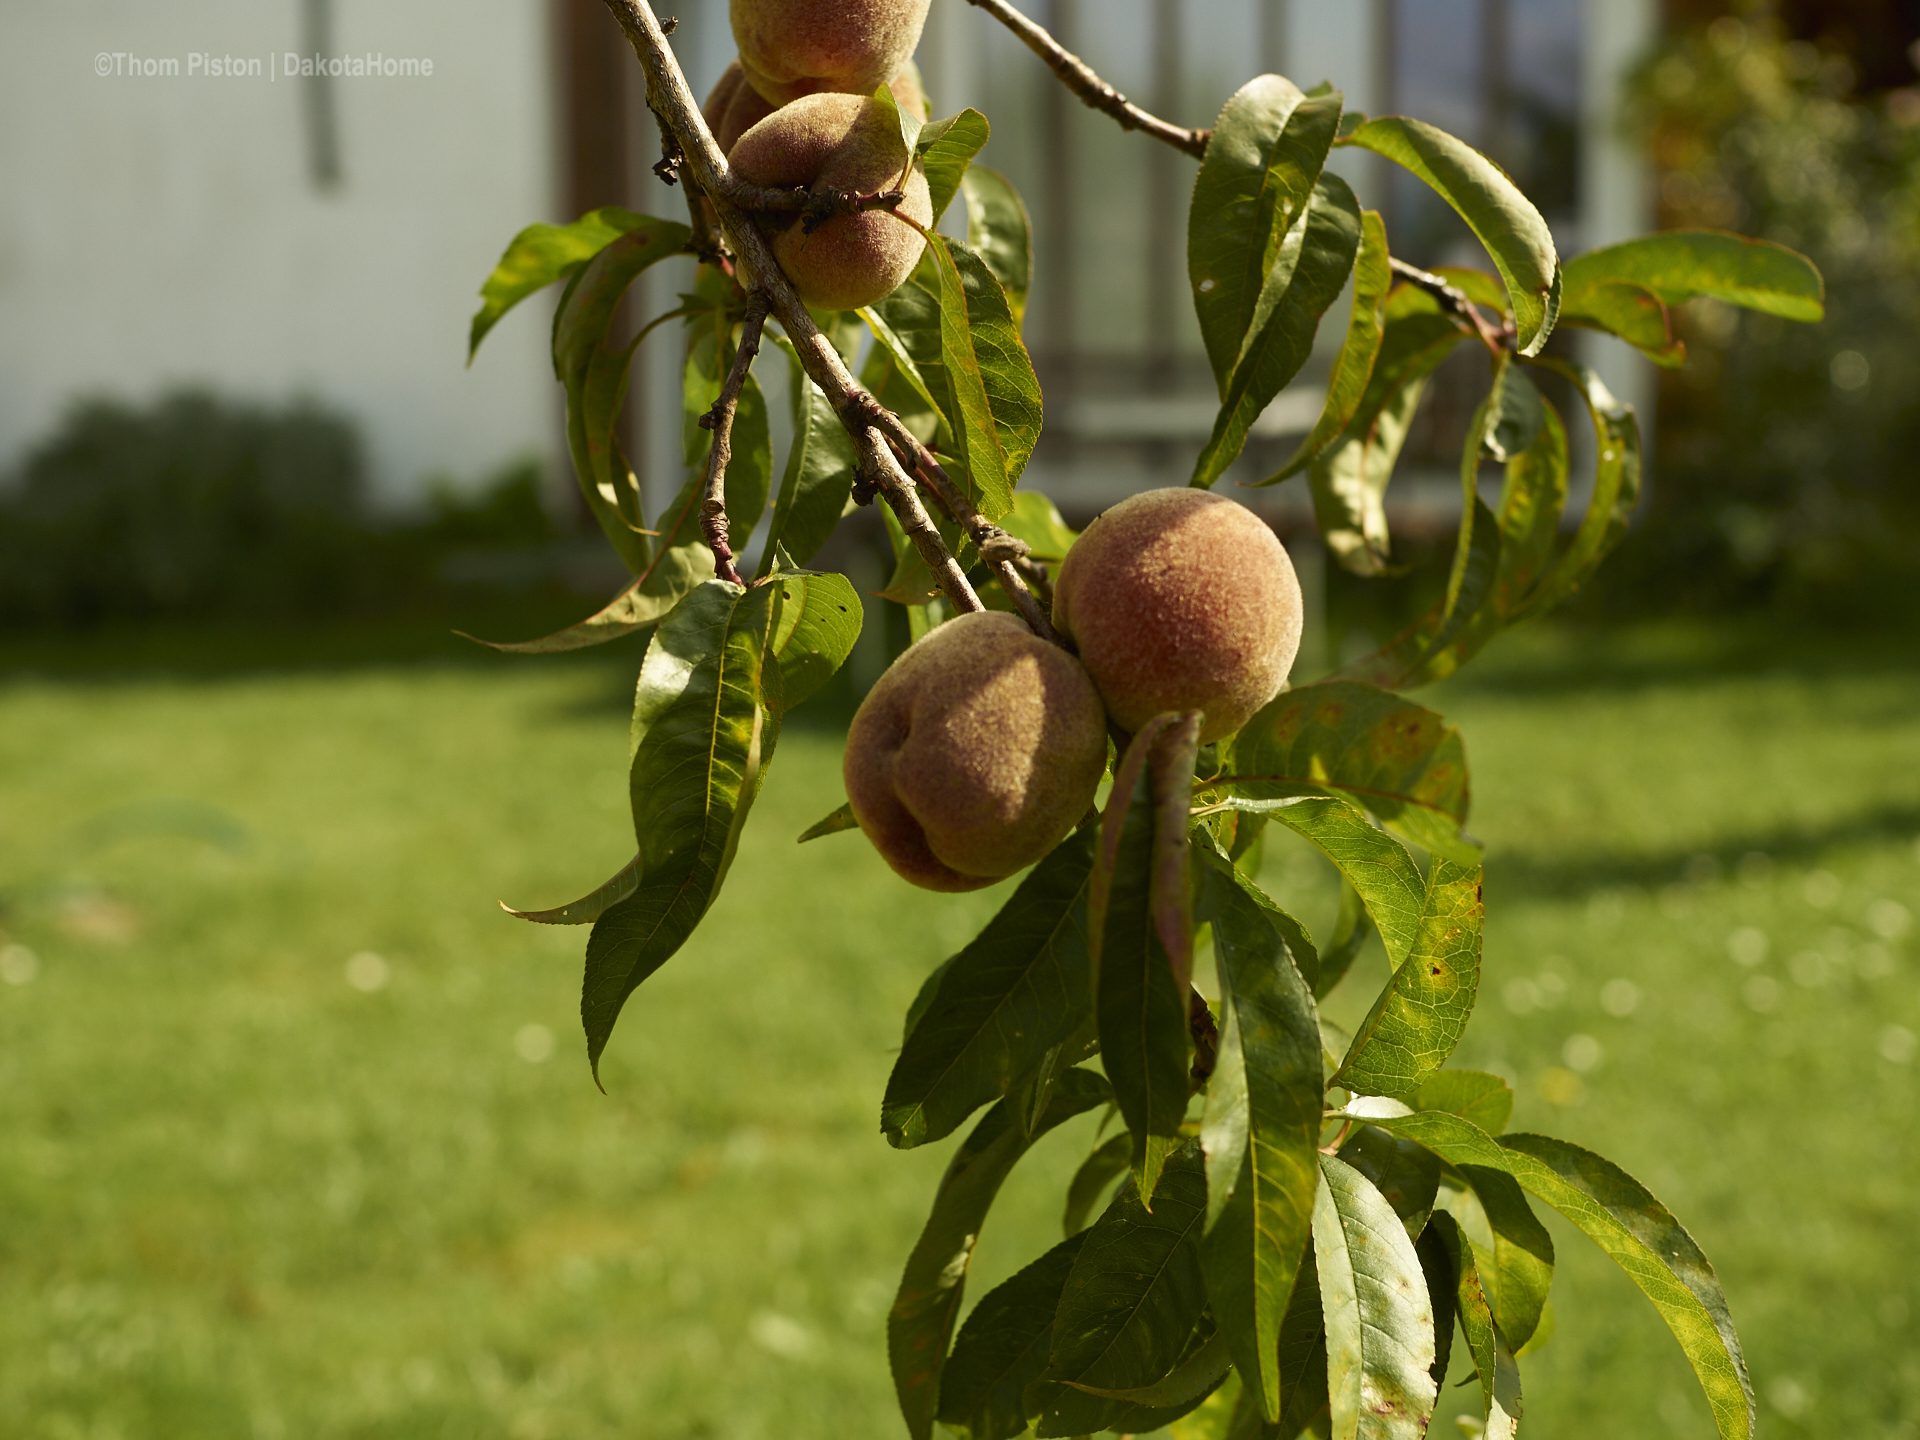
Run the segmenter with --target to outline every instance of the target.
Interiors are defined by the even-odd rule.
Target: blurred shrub
[[[451,586],[538,583],[555,577],[551,561],[475,564],[475,556],[547,554],[559,537],[541,502],[541,468],[531,460],[511,466],[473,497],[442,481],[434,487],[426,514],[399,521],[375,514],[367,496],[363,445],[351,420],[307,401],[267,408],[188,390],[142,408],[109,399],[76,405],[54,435],[32,451],[0,494],[0,622],[14,626],[81,625],[122,619],[211,617],[286,620],[389,607]]]
[[[1920,287],[1920,89],[1897,89],[1864,98],[1846,56],[1794,38],[1765,14],[1744,20],[1728,16],[1668,40],[1642,67],[1632,87],[1629,114],[1661,177],[1661,226],[1726,228],[1775,240],[1811,255],[1828,281],[1827,320],[1811,328],[1697,301],[1676,318],[1691,352],[1686,370],[1662,374],[1650,512],[1594,587],[1604,608],[1770,606],[1815,618],[1851,619],[1913,606],[1920,560]]]

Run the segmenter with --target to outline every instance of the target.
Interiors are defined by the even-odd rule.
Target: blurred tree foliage
[[[1604,608],[1767,606],[1830,621],[1912,608],[1920,565],[1920,229],[1920,87],[1861,94],[1856,67],[1839,47],[1796,38],[1775,15],[1724,17],[1668,39],[1641,67],[1631,87],[1628,122],[1660,173],[1661,227],[1716,227],[1773,239],[1810,255],[1828,279],[1828,319],[1814,331],[1700,300],[1676,318],[1692,354],[1685,370],[1662,373],[1651,511],[1597,587]]]
[[[423,515],[383,516],[369,501],[363,443],[351,420],[308,401],[275,407],[236,402],[201,391],[181,391],[144,407],[104,398],[79,403],[0,490],[0,624],[15,626],[78,625],[158,617],[293,620],[385,608],[448,588],[502,582],[522,587],[552,577],[554,568],[524,558],[558,537],[542,505],[540,466],[529,461],[507,468],[476,494],[439,481]]]

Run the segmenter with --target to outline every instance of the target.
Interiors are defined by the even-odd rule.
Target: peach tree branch
[[[738,403],[752,363],[758,353],[769,305],[764,291],[754,291],[749,299],[737,353],[720,395],[698,423],[714,433],[701,509],[703,535],[714,555],[716,575],[733,584],[743,583],[734,564],[726,506],[725,477],[732,453],[731,436]]]
[[[1066,50],[1048,31],[1003,0],[969,0],[1003,24],[1048,65],[1062,81],[1086,105],[1109,115],[1125,129],[1138,130],[1196,158],[1204,158],[1211,131],[1183,128],[1156,117],[1132,103],[1077,56]]]

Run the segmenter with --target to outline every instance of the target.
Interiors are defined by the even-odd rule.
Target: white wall
[[[73,397],[104,392],[143,400],[169,385],[203,382],[231,395],[273,400],[310,393],[361,420],[381,497],[404,502],[433,471],[472,480],[520,453],[552,451],[557,434],[541,304],[509,318],[491,337],[472,371],[463,370],[466,329],[478,286],[513,233],[530,220],[555,218],[548,30],[542,0],[334,1],[334,50],[432,59],[432,77],[334,80],[344,183],[326,192],[310,179],[301,85],[286,78],[214,78],[188,73],[193,51],[270,60],[301,46],[300,0],[10,0],[0,11],[0,471],[52,427]],[[94,73],[100,52],[177,59],[179,75],[135,78]]]

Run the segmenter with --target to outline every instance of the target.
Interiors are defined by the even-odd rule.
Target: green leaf
[[[1345,799],[1303,797],[1274,800],[1229,799],[1223,802],[1233,808],[1253,810],[1305,837],[1337,865],[1347,883],[1355,888],[1379,930],[1392,962],[1397,966],[1410,952],[1420,921],[1427,885],[1405,847],[1370,824],[1361,810]]]
[[[1110,1186],[1127,1173],[1131,1166],[1132,1141],[1128,1134],[1122,1133],[1111,1137],[1095,1149],[1077,1170],[1069,1186],[1063,1218],[1063,1231],[1071,1237],[1084,1229]]]
[[[1464,1163],[1453,1170],[1441,1205],[1459,1222],[1478,1251],[1479,1278],[1493,1311],[1516,1350],[1526,1345],[1541,1325],[1553,1275],[1555,1256],[1550,1235],[1534,1214],[1517,1182],[1505,1169]]]
[[[889,112],[897,124],[901,143],[897,162],[903,172],[916,156],[920,139],[926,127],[926,122],[901,108],[889,84],[883,84],[877,88],[870,98],[883,110]]]
[[[1013,508],[997,522],[1006,532],[1028,544],[1033,560],[1049,563],[1062,561],[1078,537],[1078,533],[1069,528],[1052,500],[1037,491],[1018,491],[1014,496]]]
[[[1386,571],[1389,542],[1383,499],[1428,376],[1466,336],[1427,294],[1407,284],[1394,288],[1384,305],[1385,322],[1379,351],[1357,409],[1344,431],[1313,460],[1309,476],[1318,527],[1326,544],[1344,568],[1365,576]]]
[[[1427,1078],[1408,1099],[1416,1110],[1447,1112],[1469,1120],[1491,1135],[1497,1135],[1504,1129],[1512,1110],[1515,1096],[1506,1081],[1499,1076],[1470,1070],[1443,1069]]]
[[[837,573],[782,569],[768,582],[782,591],[782,602],[772,637],[772,649],[781,673],[780,706],[783,716],[815,694],[845,662],[860,634],[864,612],[860,599],[847,578]]]
[[[1422,1440],[1431,1415],[1437,1392],[1430,1370],[1435,1358],[1434,1319],[1424,1274],[1410,1238],[1387,1202],[1361,1174],[1337,1158],[1323,1156],[1312,1227],[1327,1346],[1331,1440]]]
[[[1610,282],[1627,282],[1645,289],[1669,307],[1702,295],[1791,320],[1816,323],[1824,318],[1824,286],[1819,271],[1805,256],[1775,243],[1718,231],[1666,231],[1591,251],[1568,262],[1565,272],[1566,309],[1595,316],[1591,295]]]
[[[805,565],[828,539],[845,511],[858,462],[852,441],[824,395],[790,355],[789,393],[791,398],[793,434],[760,569],[761,576],[770,573],[776,553],[782,548],[799,564]]]
[[[983,1222],[1002,1183],[1029,1146],[1050,1128],[1111,1099],[1108,1083],[1093,1072],[1073,1068],[1059,1079],[1041,1122],[1029,1136],[1015,1122],[1011,1106],[1003,1101],[988,1112],[956,1151],[942,1179],[928,1220],[909,1258],[888,1319],[888,1348],[897,1397],[913,1440],[930,1440],[949,1341],[963,1296],[966,1274]]]
[[[1561,323],[1609,332],[1627,341],[1663,367],[1676,369],[1685,363],[1686,345],[1673,335],[1670,311],[1657,295],[1642,286],[1624,281],[1601,281],[1587,286],[1576,294],[1570,291],[1562,312]]]
[[[926,124],[919,133],[915,148],[928,180],[935,226],[964,182],[971,162],[989,140],[990,128],[987,118],[977,110],[969,108],[953,116]]]
[[[1132,1390],[1158,1382],[1173,1372],[1206,1305],[1206,1292],[1196,1245],[1205,1216],[1206,1188],[1199,1146],[1188,1144],[1168,1158],[1151,1212],[1144,1207],[1138,1189],[1129,1185],[1087,1233],[1061,1297],[1053,1334],[1048,1380],[1111,1391]]]
[[[1253,423],[1310,357],[1320,318],[1340,293],[1354,266],[1362,229],[1359,206],[1346,182],[1329,172],[1316,185],[1304,215],[1283,241],[1280,260],[1259,299],[1240,355],[1227,382],[1212,432],[1196,462],[1190,484],[1209,487],[1239,455]],[[1290,258],[1293,263],[1283,280],[1282,271]]]
[[[969,498],[987,519],[996,520],[1012,507],[1012,491],[1039,435],[1042,411],[1040,389],[1005,293],[984,259],[968,247],[939,235],[930,236],[926,252],[934,259],[939,287],[942,362],[952,406],[946,412],[969,485]]]
[[[593,210],[567,226],[529,225],[515,236],[480,291],[483,303],[470,322],[469,365],[483,338],[505,314],[530,294],[576,272],[615,239],[644,227],[657,227],[664,233],[678,232],[678,246],[683,247],[691,234],[687,227],[611,206]]]
[[[1047,1367],[1055,1316],[1063,1289],[1086,1235],[1078,1232],[983,1296],[961,1327],[940,1381],[937,1419],[943,1424],[965,1430],[970,1440],[1010,1440],[1027,1430],[1028,1417],[1022,1400],[1026,1387],[1040,1377]]]
[[[1444,1385],[1451,1361],[1452,1341],[1457,1315],[1458,1273],[1435,1227],[1428,1225],[1415,1237],[1415,1248],[1426,1278],[1430,1304],[1434,1317],[1435,1358],[1429,1372],[1437,1388]]]
[[[1565,427],[1554,407],[1543,399],[1539,401],[1542,423],[1528,446],[1507,461],[1498,521],[1501,541],[1492,608],[1505,625],[1525,611],[1532,591],[1551,563],[1568,491],[1568,454]]]
[[[1390,1205],[1411,1239],[1418,1239],[1432,1214],[1440,1183],[1440,1163],[1437,1157],[1416,1142],[1368,1123],[1355,1127],[1338,1151],[1338,1158],[1364,1176]]]
[[[1456,1279],[1455,1299],[1459,1321],[1475,1363],[1483,1397],[1486,1440],[1513,1440],[1522,1416],[1520,1377],[1514,1356],[1489,1306],[1477,1272],[1475,1254],[1451,1216],[1436,1215],[1433,1229],[1453,1268]]]
[[[1434,858],[1419,930],[1410,954],[1398,968],[1358,1031],[1346,1058],[1332,1082],[1360,1094],[1406,1098],[1446,1062],[1463,1034],[1478,989],[1483,916],[1480,868]]]
[[[1037,1066],[1048,1050],[1070,1037],[1092,1011],[1086,896],[1093,860],[1094,832],[1089,827],[1062,842],[1029,873],[993,920],[955,958],[945,972],[924,1016],[896,1059],[883,1100],[881,1123],[891,1145],[907,1149],[949,1135],[976,1107],[1005,1095]]]
[[[1343,876],[1341,880],[1340,897],[1334,932],[1326,948],[1319,954],[1319,966],[1314,985],[1316,998],[1325,998],[1346,974],[1372,930],[1365,904],[1350,882]]]
[[[1305,212],[1337,130],[1342,100],[1336,92],[1309,98],[1282,76],[1264,75],[1246,84],[1222,108],[1197,176],[1189,212],[1188,269],[1203,338],[1223,401],[1254,326],[1264,290],[1276,281],[1283,290],[1291,277],[1281,260],[1282,242]]]
[[[455,632],[497,651],[520,654],[561,654],[613,641],[651,627],[696,585],[714,576],[713,552],[702,542],[658,547],[639,576],[596,614],[542,638],[519,642],[494,642]]]
[[[673,513],[683,509],[691,517],[687,529],[699,541],[698,506],[705,493],[706,471],[715,435],[699,423],[719,397],[734,360],[735,346],[730,319],[715,327],[694,327],[683,375],[683,453],[689,472],[686,492],[691,505],[668,507]],[[759,523],[772,488],[772,448],[767,407],[758,381],[749,371],[738,399],[731,437],[731,456],[725,479],[726,512],[731,536],[742,548]]]
[[[639,884],[641,874],[640,857],[637,856],[612,877],[580,900],[552,909],[536,911],[519,910],[502,904],[502,909],[517,918],[541,924],[574,925],[591,923],[609,908],[632,894]]]
[[[975,166],[968,170],[960,183],[968,208],[968,242],[1000,282],[1006,294],[1016,325],[1022,324],[1031,280],[1031,224],[1027,209],[1012,183],[996,170]]]
[[[568,443],[576,474],[591,512],[630,569],[638,575],[646,569],[653,550],[644,531],[638,486],[625,462],[618,457],[615,433],[635,343],[610,344],[608,331],[614,315],[632,281],[653,264],[681,251],[687,235],[684,227],[660,222],[623,234],[606,245],[576,273],[556,313],[553,342],[554,369],[566,392]]]
[[[1402,165],[1428,184],[1467,222],[1490,254],[1507,288],[1510,312],[1515,316],[1519,354],[1530,356],[1539,353],[1555,323],[1561,300],[1562,280],[1549,226],[1529,200],[1497,166],[1467,144],[1424,122],[1396,116],[1373,119],[1340,142],[1367,148]]]
[[[940,323],[937,280],[927,284],[920,283],[923,273],[931,277],[933,263],[924,253],[913,275],[876,305],[858,311],[877,343],[862,368],[862,382],[880,401],[906,421],[923,442],[932,445],[950,433],[926,373],[929,369],[944,389],[940,355]]]
[[[694,590],[655,630],[637,684],[629,781],[642,874],[635,892],[599,916],[588,942],[582,1013],[594,1073],[625,999],[682,945],[704,915],[724,878],[777,737],[781,710],[780,671],[769,654],[781,593],[776,586],[747,590],[713,579]]]
[[[1460,736],[1437,714],[1384,690],[1343,681],[1326,681],[1281,693],[1234,737],[1217,787],[1256,799],[1329,794],[1350,798],[1379,818],[1388,829],[1431,850],[1457,858],[1472,858],[1478,851],[1461,834],[1468,808],[1468,770]]]
[[[1227,860],[1209,845],[1200,847],[1205,876],[1202,913],[1212,924],[1222,992],[1222,1037],[1201,1133],[1207,1168],[1208,1227],[1201,1249],[1210,1302],[1244,1382],[1252,1389],[1267,1419],[1278,1420],[1284,1398],[1276,1345],[1311,1227],[1323,1088],[1319,1030],[1312,995],[1267,911]]]
[[[803,843],[837,833],[858,829],[858,823],[852,811],[851,802],[846,802],[808,828],[798,837],[798,843]]]
[[[1564,1141],[1542,1135],[1519,1134],[1501,1140],[1508,1168],[1523,1188],[1560,1211],[1604,1250],[1648,1296],[1679,1342],[1703,1388],[1723,1440],[1743,1440],[1754,1431],[1754,1402],[1751,1384],[1724,1292],[1707,1258],[1673,1214],[1632,1177],[1608,1160]]]
[[[1623,537],[1639,495],[1642,471],[1640,434],[1632,408],[1615,399],[1594,370],[1551,358],[1535,362],[1569,380],[1586,401],[1596,435],[1598,452],[1594,488],[1588,508],[1573,539],[1524,601],[1521,614],[1539,613],[1565,600]]]
[[[1143,1409],[1160,1410],[1186,1406],[1203,1399],[1220,1385],[1232,1366],[1224,1335],[1202,1321],[1199,1328],[1213,1331],[1194,1348],[1194,1341],[1189,1342],[1190,1351],[1166,1377],[1150,1385],[1122,1390],[1113,1390],[1078,1384],[1072,1388],[1108,1399],[1124,1400]]]
[[[1133,1135],[1135,1180],[1147,1204],[1152,1203],[1159,1167],[1174,1145],[1186,1108],[1189,1088],[1188,991],[1180,985],[1154,916],[1157,865],[1164,840],[1165,791],[1156,794],[1154,752],[1162,738],[1178,729],[1193,732],[1172,714],[1150,720],[1134,739],[1118,767],[1103,821],[1088,890],[1088,948],[1093,960],[1093,996],[1103,1060],[1121,1113]],[[1184,843],[1186,801],[1178,804],[1180,840]],[[1183,787],[1192,785],[1189,767]]]
[[[1357,413],[1382,346],[1385,332],[1384,301],[1393,284],[1384,220],[1376,210],[1363,210],[1361,238],[1353,270],[1354,293],[1348,331],[1333,365],[1324,408],[1309,433],[1279,470],[1257,483],[1260,487],[1275,484],[1305,469],[1348,428]]]

